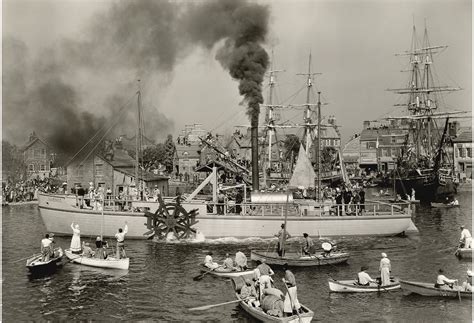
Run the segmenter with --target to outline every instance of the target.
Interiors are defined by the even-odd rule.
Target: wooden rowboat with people
[[[258,261],[265,261],[269,265],[275,265],[282,266],[286,264],[291,267],[298,267],[317,266],[341,264],[347,262],[350,256],[350,254],[346,252],[332,252],[328,254],[324,253],[311,255],[303,255],[299,253],[293,252],[286,252],[284,256],[280,257],[277,253],[273,252],[262,251],[256,250],[251,250],[251,260]]]
[[[56,270],[58,266],[62,265],[61,260],[64,254],[62,248],[59,247],[54,249],[53,257],[51,257],[46,261],[42,261],[43,255],[40,253],[36,254],[26,260],[26,266],[32,274],[42,274],[51,273]]]
[[[245,284],[245,280],[241,277],[235,277],[231,279],[235,294],[238,300],[240,300],[239,304],[249,315],[258,320],[262,322],[274,322],[297,323],[307,323],[311,322],[314,315],[314,312],[307,307],[301,304],[301,313],[295,314],[291,316],[283,317],[274,316],[267,313],[263,310],[261,306],[255,307],[251,302],[247,302],[245,299],[241,299],[240,294],[240,290]]]
[[[207,267],[205,265],[201,265],[201,273],[207,273],[214,276],[226,278],[230,278],[244,276],[253,276],[255,272],[255,269],[248,269],[243,271],[231,270],[226,269],[222,267],[219,267],[215,269],[211,270]]]
[[[361,285],[355,280],[339,280],[329,279],[328,281],[329,287],[331,292],[354,293],[378,292],[395,290],[400,289],[400,281],[396,278],[391,278],[389,285],[382,286],[377,283],[372,283],[368,286]]]
[[[464,259],[472,259],[473,249],[471,248],[458,248],[455,254],[458,257]]]
[[[88,266],[102,268],[114,269],[127,270],[129,267],[129,258],[125,258],[117,259],[118,258],[108,256],[106,259],[95,258],[86,256],[82,254],[73,253],[70,249],[66,249],[65,252],[66,257],[72,262],[83,265]]]
[[[408,281],[400,280],[401,287],[405,295],[412,293],[424,296],[444,297],[457,298],[472,298],[472,292],[468,291],[464,291],[462,287],[456,285],[451,288],[441,288],[437,287],[432,283],[427,283]]]

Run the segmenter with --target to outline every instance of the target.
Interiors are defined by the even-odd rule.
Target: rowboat
[[[102,268],[115,269],[127,270],[129,267],[129,258],[125,258],[119,259],[112,257],[107,257],[107,259],[102,259],[91,257],[86,257],[81,254],[77,254],[73,253],[70,249],[66,249],[65,252],[66,257],[71,261],[75,263],[87,266]]]
[[[377,284],[373,284],[369,286],[364,286],[360,285],[354,280],[339,280],[339,281],[331,279],[328,280],[330,290],[333,292],[354,293],[377,292],[395,290],[400,288],[400,284],[399,279],[395,278],[391,280],[391,284],[383,286]]]
[[[252,250],[251,253],[251,260],[258,261],[256,260],[262,261],[264,260],[267,264],[272,265],[281,265],[288,264],[288,266],[299,267],[313,266],[332,265],[344,263],[349,259],[349,253],[343,252],[331,252],[327,257],[323,254],[316,255],[306,256],[296,253],[286,252],[284,257],[280,257],[277,253],[264,251]]]
[[[47,273],[54,272],[61,264],[60,262],[64,254],[62,248],[59,247],[54,249],[54,253],[57,257],[52,257],[47,261],[42,261],[42,253],[36,254],[29,258],[26,262],[26,266],[32,274]]]
[[[211,275],[219,277],[228,278],[238,277],[243,276],[253,276],[254,274],[255,269],[248,269],[244,271],[231,271],[225,270],[221,267],[219,267],[211,271],[206,267],[203,264],[202,267],[201,272],[203,273],[207,272]]]
[[[471,248],[458,248],[455,254],[457,257],[467,259],[472,259],[472,253],[473,249]]]
[[[248,304],[243,300],[239,302],[239,303],[242,308],[251,316],[256,319],[262,322],[274,322],[297,323],[307,323],[311,322],[314,315],[314,312],[307,307],[301,304],[301,308],[303,312],[298,315],[295,315],[287,317],[278,317],[270,315],[266,313],[259,307],[254,307]],[[242,277],[236,277],[231,279],[235,294],[236,298],[240,300],[240,289],[245,283]]]
[[[431,203],[431,207],[436,208],[455,208],[460,206],[459,204],[457,205],[441,203],[437,203],[433,202]]]
[[[472,292],[464,291],[459,286],[455,286],[451,289],[436,288],[433,283],[425,283],[406,281],[400,280],[401,287],[404,293],[413,293],[425,296],[446,297],[450,297],[455,298],[459,297],[472,298]]]

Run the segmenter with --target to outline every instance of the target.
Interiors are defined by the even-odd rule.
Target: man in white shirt
[[[117,240],[117,253],[116,255],[117,259],[124,258],[126,258],[126,255],[124,247],[124,242],[125,236],[128,232],[128,226],[126,221],[125,224],[123,231],[122,228],[119,228],[117,234],[116,232],[115,237]]]
[[[369,286],[371,282],[375,283],[377,281],[373,279],[366,273],[366,270],[368,270],[368,268],[367,266],[363,266],[362,265],[361,270],[358,274],[358,280],[360,285],[365,286]]]
[[[47,234],[44,236],[46,237],[41,240],[41,245],[42,261],[45,262],[49,261],[51,253],[52,253],[51,246],[53,242],[50,238],[49,234]]]
[[[468,229],[465,228],[463,224],[460,228],[461,228],[461,232],[460,243],[464,243],[464,248],[472,248],[472,237]]]
[[[443,269],[439,269],[438,272],[437,280],[435,286],[437,288],[442,288],[447,289],[452,288],[452,285],[459,280],[454,279],[450,279],[445,276],[444,273]]]

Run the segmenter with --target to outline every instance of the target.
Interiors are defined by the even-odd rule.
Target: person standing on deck
[[[381,253],[382,258],[380,261],[380,267],[379,267],[381,278],[381,286],[385,286],[390,284],[390,279],[391,265],[390,261],[387,257],[387,253]]]
[[[360,199],[360,213],[361,215],[364,211],[365,213],[365,192],[363,188],[361,188],[359,193]]]
[[[463,248],[472,248],[472,238],[471,234],[468,229],[465,228],[463,224],[460,228],[461,230],[461,232],[460,243],[464,245]]]
[[[40,261],[46,262],[50,260],[51,250],[51,244],[53,243],[49,236],[49,234],[45,234],[45,239],[44,237],[41,241],[41,248],[42,260]]]
[[[304,236],[302,251],[303,255],[308,255],[308,257],[311,253],[311,250],[313,246],[314,245],[312,240],[308,235],[307,233],[303,233],[303,238]]]
[[[126,221],[125,220],[125,225],[123,231],[122,228],[119,228],[117,234],[116,232],[115,237],[117,240],[117,248],[116,257],[117,259],[126,258],[125,248],[124,239],[125,241],[125,236],[128,232],[128,226]]]
[[[71,229],[73,230],[73,235],[71,240],[70,249],[72,253],[76,253],[77,254],[81,253],[81,248],[80,233],[80,229],[79,224],[75,224],[74,226],[74,221],[71,225]]]
[[[280,257],[284,256],[284,246],[285,240],[291,237],[291,236],[285,229],[285,224],[282,224],[281,226],[281,230],[274,236],[278,238],[277,252]]]
[[[288,265],[287,263],[282,267],[285,272],[285,278],[282,278],[282,282],[286,284],[288,290],[284,302],[284,311],[287,316],[291,316],[295,314],[300,312],[301,306],[298,300],[297,293],[296,280],[294,274],[288,269]]]

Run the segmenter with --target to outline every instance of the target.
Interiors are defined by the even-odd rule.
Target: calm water
[[[33,278],[28,275],[24,261],[11,262],[37,252],[45,230],[36,205],[3,207],[3,283],[2,296],[4,321],[85,320],[115,321],[119,320],[180,321],[233,321],[246,322],[251,320],[235,303],[202,312],[188,312],[187,308],[235,300],[229,281],[207,276],[200,281],[193,281],[192,277],[198,274],[198,267],[208,250],[213,250],[215,259],[220,259],[228,252],[233,253],[240,249],[249,255],[251,248],[267,248],[269,240],[243,240],[226,239],[204,243],[170,244],[127,240],[127,252],[131,259],[130,269],[126,272],[91,269],[68,263],[55,274],[49,277]],[[429,298],[403,295],[401,291],[369,295],[353,294],[346,295],[329,293],[327,278],[348,279],[355,277],[361,265],[368,265],[372,276],[376,275],[381,252],[386,252],[392,262],[392,274],[408,280],[435,281],[437,268],[444,267],[447,277],[465,280],[466,269],[471,269],[471,263],[458,260],[453,254],[460,234],[458,225],[465,224],[471,229],[471,192],[464,192],[459,197],[461,207],[456,209],[431,209],[418,206],[414,218],[421,235],[413,237],[344,238],[338,240],[341,248],[352,253],[348,265],[300,269],[293,270],[297,279],[299,300],[315,312],[314,321],[335,322],[361,321],[400,322],[414,321],[437,322],[471,322],[472,302],[468,300]],[[56,237],[57,244],[65,249],[69,244],[69,238]],[[282,275],[281,270],[275,270],[278,283]],[[83,237],[87,242],[90,237]]]

